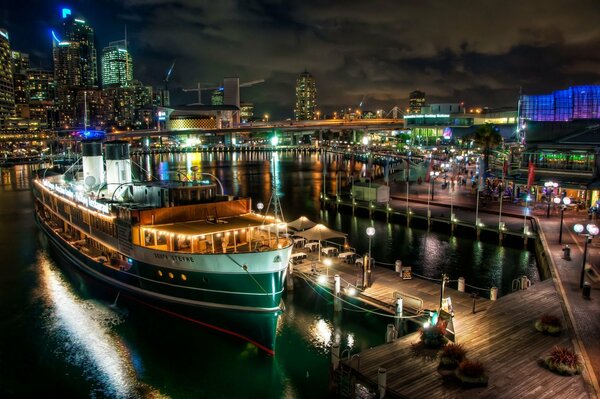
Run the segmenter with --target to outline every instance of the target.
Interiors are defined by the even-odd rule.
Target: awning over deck
[[[200,236],[231,231],[235,231],[252,228],[260,228],[269,229],[269,227],[276,223],[276,219],[261,216],[251,213],[243,215],[218,219],[218,221],[210,222],[205,220],[199,221],[183,222],[155,225],[147,225],[141,226],[142,230],[167,234],[191,236]]]

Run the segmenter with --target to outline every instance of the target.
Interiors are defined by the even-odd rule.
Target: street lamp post
[[[440,172],[436,171],[432,171],[430,172],[431,188],[431,199],[433,202],[434,198],[434,187],[435,179],[439,176]]]
[[[560,196],[559,198],[558,196],[554,198],[554,203],[558,205],[560,204],[561,217],[560,222],[559,240],[559,244],[563,243],[562,242],[563,222],[564,215],[564,211],[566,208],[571,202],[570,198],[568,197],[564,197],[561,202]]]
[[[594,224],[588,224],[585,228],[588,233],[584,234],[585,240],[581,271],[580,276],[580,288],[583,288],[585,268],[587,255],[588,244],[600,231],[600,229]],[[574,231],[578,234],[580,234],[583,232],[584,228],[582,224],[576,224],[574,227]]]
[[[375,228],[371,226],[366,229],[366,233],[368,236],[369,241],[368,254],[368,261],[364,263],[363,268],[364,266],[363,275],[363,287],[367,286],[367,288],[370,284],[371,260],[371,243],[372,237],[375,233]]]
[[[546,187],[547,205],[547,218],[551,217],[550,216],[550,214],[551,202],[552,202],[551,197],[554,190],[558,187],[558,183],[552,182],[553,181],[549,181],[544,183],[545,189]]]
[[[528,203],[530,200],[531,199],[529,195],[527,195],[525,199],[526,205],[524,212],[524,233],[528,232],[527,231],[527,227],[526,224],[527,218],[526,218],[528,211]]]

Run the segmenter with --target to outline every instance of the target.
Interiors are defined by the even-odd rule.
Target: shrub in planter
[[[423,345],[429,348],[438,348],[442,346],[446,343],[446,339],[444,336],[446,331],[445,328],[445,324],[443,321],[439,321],[436,325],[424,327],[420,330],[421,334],[420,338]]]
[[[574,375],[580,373],[582,365],[577,354],[565,347],[555,346],[548,357],[546,357],[545,362],[546,366],[551,370],[562,375]]]
[[[455,371],[456,376],[463,384],[477,386],[482,386],[487,385],[488,381],[488,377],[485,373],[485,368],[482,363],[478,361],[468,360],[464,360],[458,366]]]
[[[536,321],[535,326],[536,329],[541,332],[553,335],[559,334],[561,330],[561,323],[559,318],[553,315],[547,314],[543,314],[541,318]]]
[[[442,350],[440,357],[440,362],[439,367],[445,369],[455,369],[465,358],[466,351],[462,345],[453,343],[448,343]]]

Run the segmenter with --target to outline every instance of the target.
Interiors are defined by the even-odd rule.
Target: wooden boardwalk
[[[359,380],[365,381],[373,387],[377,387],[377,374],[380,367],[387,369],[387,391],[390,397],[409,398],[567,398],[572,399],[589,398],[582,376],[564,377],[555,374],[539,365],[539,360],[546,356],[556,344],[573,349],[568,331],[564,331],[557,337],[543,335],[534,329],[535,320],[545,313],[556,315],[566,327],[557,292],[552,279],[532,285],[528,290],[516,292],[492,301],[484,298],[477,300],[476,313],[472,312],[473,299],[469,294],[446,287],[444,297],[451,296],[455,313],[454,326],[457,342],[465,346],[468,358],[484,362],[489,376],[488,387],[466,389],[453,380],[444,380],[437,372],[438,360],[430,350],[420,352],[412,346],[419,341],[419,332],[402,337],[391,343],[372,348],[342,361]],[[440,296],[440,283],[417,278],[403,280],[392,270],[375,266],[372,271],[372,286],[359,293],[356,298],[394,315],[393,292],[398,291],[423,299],[423,309],[438,309]],[[316,254],[311,254],[301,263],[293,266],[295,275],[305,278],[312,284],[318,284],[318,277],[327,273],[329,286],[332,290],[333,274],[339,274],[342,279],[342,289],[348,285],[355,285],[360,277],[360,267],[342,262],[335,258],[329,267],[318,261]],[[415,315],[415,309],[405,308],[405,315]]]
[[[534,321],[544,313],[555,314],[566,325],[552,280],[547,280],[522,291],[511,294],[489,303],[488,309],[474,314],[456,309],[456,316],[454,320],[457,341],[467,348],[467,357],[482,361],[488,370],[489,382],[488,387],[465,389],[455,382],[445,380],[437,373],[438,359],[415,350],[412,344],[419,342],[419,334],[415,333],[401,338],[392,343],[386,344],[359,353],[359,361],[355,360],[350,365],[353,373],[376,384],[378,370],[381,366],[387,370],[387,383],[391,396],[410,398],[567,398],[571,399],[589,398],[582,376],[566,377],[559,376],[538,365],[539,360],[548,354],[554,345],[562,345],[572,348],[571,339],[566,331],[557,337],[548,336],[535,331]]]
[[[423,303],[423,309],[435,310],[439,307],[441,283],[418,278],[403,281],[395,271],[381,267],[373,267],[371,277],[372,285],[360,292],[356,297],[365,303],[376,307],[393,315],[395,309],[394,298],[394,292],[398,292],[422,299]],[[353,264],[347,264],[333,257],[332,264],[328,269],[323,263],[323,258],[318,263],[316,254],[312,254],[302,263],[293,266],[295,273],[300,272],[304,277],[314,284],[318,283],[318,276],[328,274],[329,285],[332,290],[333,275],[339,274],[342,280],[341,286],[346,288],[348,284],[355,286],[359,285],[362,268]],[[446,285],[444,297],[451,297],[455,312],[471,312],[473,301],[469,293],[460,292]],[[476,300],[477,310],[483,310],[489,306],[489,293],[482,293],[482,298]],[[414,316],[417,312],[416,306],[411,306],[414,301],[405,299],[404,312]],[[312,272],[315,267],[319,271],[316,273]],[[456,286],[456,281],[449,284]]]

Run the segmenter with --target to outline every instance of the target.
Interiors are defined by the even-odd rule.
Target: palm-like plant
[[[497,147],[502,143],[503,139],[497,128],[493,124],[487,123],[481,126],[473,133],[467,137],[479,146],[483,148],[484,154],[484,170],[481,172],[485,174],[489,168],[489,159],[491,152],[491,150]]]

